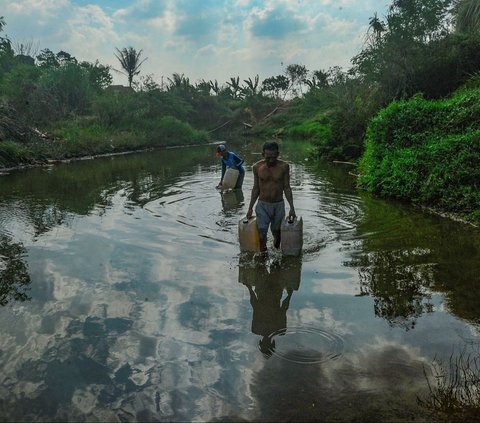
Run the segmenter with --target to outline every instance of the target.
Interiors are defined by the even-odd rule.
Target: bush
[[[136,97],[134,91],[126,92],[107,90],[96,98],[92,106],[94,115],[98,116],[100,122],[108,127],[123,127],[132,120],[132,116],[136,111],[138,112]]]
[[[155,143],[159,145],[170,145],[191,144],[205,142],[208,138],[207,133],[203,131],[194,130],[189,124],[181,121],[171,116],[165,116],[160,119],[156,127],[147,129],[150,129],[150,136]]]
[[[360,185],[370,191],[382,195],[394,197],[440,208],[447,211],[468,213],[472,218],[480,212],[480,124],[480,89],[471,90],[463,89],[450,98],[442,100],[426,100],[418,96],[406,101],[396,101],[380,112],[371,122],[368,128],[366,138],[366,150],[360,162]]]

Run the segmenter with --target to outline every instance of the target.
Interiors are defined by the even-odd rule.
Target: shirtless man
[[[278,144],[274,141],[266,141],[262,148],[262,154],[264,158],[253,165],[254,183],[251,194],[251,198],[249,208],[247,212],[247,218],[251,217],[253,213],[253,207],[258,198],[258,202],[255,209],[260,237],[261,251],[266,252],[267,234],[269,225],[273,236],[275,248],[279,248],[281,240],[280,228],[285,215],[285,207],[283,197],[283,193],[290,207],[289,218],[295,218],[295,211],[293,203],[293,197],[290,185],[290,179],[289,164],[282,160],[278,159],[279,153],[279,149]]]

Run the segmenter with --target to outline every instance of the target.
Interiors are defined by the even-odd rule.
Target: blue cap
[[[221,144],[217,146],[216,150],[217,152],[221,152],[226,151],[226,149],[225,145]]]

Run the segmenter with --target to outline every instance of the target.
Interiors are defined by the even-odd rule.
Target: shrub
[[[480,89],[470,90],[462,89],[449,99],[439,100],[426,100],[418,96],[406,101],[399,101],[392,103],[384,109],[371,121],[366,134],[366,148],[359,167],[361,174],[359,181],[361,186],[372,192],[437,207],[447,211],[468,213],[471,217],[478,215],[480,208],[480,119]]]

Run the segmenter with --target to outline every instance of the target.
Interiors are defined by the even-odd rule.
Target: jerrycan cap
[[[245,216],[242,221],[243,224],[247,224],[248,222],[254,218],[253,214],[250,218],[250,219]]]

